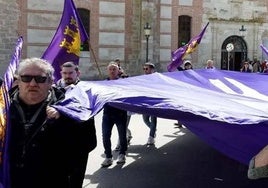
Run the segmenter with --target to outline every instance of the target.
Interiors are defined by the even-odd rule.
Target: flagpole
[[[98,64],[96,58],[95,54],[91,46],[91,44],[89,40],[88,39],[89,49],[92,53],[93,57],[93,58],[98,70],[100,78],[104,78],[103,77]]]

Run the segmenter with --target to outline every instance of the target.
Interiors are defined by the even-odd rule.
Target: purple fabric
[[[54,78],[56,82],[60,77],[60,66],[64,63],[68,61],[72,61],[77,64],[79,63],[80,49],[81,41],[84,42],[88,40],[88,35],[84,27],[74,4],[73,0],[65,0],[63,13],[61,19],[60,23],[54,36],[50,44],[44,53],[42,58],[47,60],[51,63],[55,70]]]
[[[187,49],[187,45],[186,45],[184,46],[183,46],[172,52],[171,53],[172,60],[170,64],[167,66],[167,70],[170,72],[175,71],[177,68],[178,67],[182,65],[183,64],[183,60],[182,58],[184,55]]]
[[[7,154],[8,138],[8,121],[7,123],[8,117],[8,113],[9,104],[7,88],[5,85],[5,83],[3,82],[0,88],[0,110],[1,112],[0,117],[1,131],[2,133],[0,139],[0,159],[1,157],[0,164],[0,186],[8,187],[9,181],[9,175],[8,170],[9,166],[8,164],[9,158]]]
[[[17,68],[18,67],[21,56],[21,52],[23,43],[23,38],[21,35],[17,40],[17,41],[14,52],[12,56],[11,60],[7,69],[4,76],[4,80],[8,91],[12,86],[12,84],[14,80],[14,75]]]
[[[183,60],[185,57],[187,55],[195,51],[198,45],[201,41],[204,34],[209,23],[207,23],[207,24],[203,29],[198,36],[196,36],[190,40],[187,44],[179,48],[171,53],[172,60],[170,64],[168,64],[167,69],[170,73],[171,72],[176,70],[178,66],[182,65],[183,61]]]
[[[79,102],[76,96],[80,95],[84,92],[83,106],[79,108],[82,111],[73,112],[72,117],[81,120],[80,117],[86,119],[95,115],[102,109],[104,104],[108,103],[113,106],[130,111],[138,113],[152,115],[163,118],[178,120],[181,122],[194,133],[213,147],[226,155],[243,163],[248,165],[249,160],[263,147],[268,144],[268,108],[266,104],[268,101],[268,91],[266,87],[268,80],[268,75],[259,73],[253,73],[249,74],[238,72],[218,70],[216,69],[200,69],[198,70],[192,70],[151,74],[110,81],[81,81],[76,88],[71,91],[67,94],[67,99],[69,104],[73,101]],[[68,113],[65,109],[70,107],[61,106],[59,110],[64,113]],[[82,116],[78,115],[84,111],[86,113]],[[81,93],[76,95],[77,90]]]
[[[17,41],[13,55],[12,55],[10,63],[5,73],[3,82],[0,89],[0,109],[1,113],[0,116],[1,120],[0,123],[2,128],[3,134],[1,134],[0,141],[0,154],[1,152],[0,159],[0,187],[3,187],[8,188],[9,186],[9,158],[7,150],[8,150],[9,128],[10,128],[8,120],[8,114],[10,103],[8,91],[11,89],[14,78],[15,71],[17,68],[19,64],[23,42],[23,38],[19,37]]]

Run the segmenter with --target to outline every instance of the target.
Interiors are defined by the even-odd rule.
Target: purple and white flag
[[[211,146],[226,155],[242,163],[247,164],[253,156],[268,144],[268,91],[266,86],[268,82],[268,74],[256,73],[247,74],[240,72],[228,71],[212,69],[197,69],[193,70],[160,73],[156,73],[148,75],[134,76],[127,79],[123,79],[107,81],[80,81],[76,87],[68,93],[65,100],[55,108],[79,120],[85,120],[95,115],[103,108],[104,104],[109,104],[115,107],[140,114],[147,114],[163,118],[178,120],[190,130]],[[77,103],[74,108],[72,103]]]

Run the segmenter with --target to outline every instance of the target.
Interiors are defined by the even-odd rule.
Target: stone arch
[[[224,41],[221,48],[221,69],[225,70],[240,71],[241,66],[243,61],[247,60],[247,52],[248,50],[247,45],[245,41],[242,36],[232,35],[234,36],[230,36],[224,40]],[[232,51],[228,52],[226,48],[227,44],[228,44],[231,43],[234,45],[234,49]]]

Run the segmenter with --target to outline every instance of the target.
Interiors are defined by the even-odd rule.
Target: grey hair
[[[20,75],[26,67],[33,65],[38,67],[45,72],[48,77],[52,80],[54,79],[54,71],[55,71],[51,64],[46,60],[40,58],[32,57],[34,58],[29,58],[25,59],[20,62],[18,67],[17,70],[17,74]]]
[[[118,63],[114,62],[116,61],[112,61],[108,64],[107,68],[111,67],[112,66],[113,66],[119,69]]]

